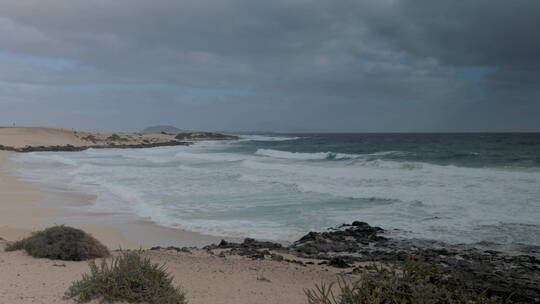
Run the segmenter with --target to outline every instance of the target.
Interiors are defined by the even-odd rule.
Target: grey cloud
[[[418,1],[397,1],[391,10],[384,11],[384,15],[374,16],[369,24],[374,34],[383,37],[390,44],[416,56],[437,58],[441,62],[454,65],[471,66],[482,66],[530,65],[540,63],[540,32],[536,30],[540,25],[540,2],[532,0],[501,1],[475,0],[437,1],[422,0]]]
[[[503,117],[508,108],[518,104],[539,115],[540,3],[534,0],[501,1],[366,1],[278,0],[278,1],[214,0],[171,1],[116,0],[116,1],[67,1],[67,0],[4,1],[0,4],[0,51],[23,56],[18,59],[0,56],[0,104],[4,109],[18,109],[16,117],[24,118],[24,102],[43,106],[40,124],[58,123],[58,120],[92,128],[92,122],[104,118],[116,117],[105,125],[111,128],[142,128],[146,124],[165,122],[186,128],[270,129],[279,131],[445,131],[487,129],[540,130],[531,114],[520,118],[516,113],[510,122]],[[479,83],[469,83],[457,77],[457,70],[464,67],[486,67],[491,69]],[[26,60],[24,56],[33,56],[45,62],[58,59],[74,63],[60,69]],[[186,94],[182,89],[221,91],[230,93]],[[15,110],[5,110],[4,119],[14,117]],[[492,115],[485,115],[485,107],[491,107]]]

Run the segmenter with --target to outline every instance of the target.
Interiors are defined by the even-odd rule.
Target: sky
[[[0,5],[0,125],[49,125],[97,130],[134,131],[153,125],[173,125],[183,129],[205,130],[294,132],[419,132],[540,131],[540,0],[265,0],[1,0]]]

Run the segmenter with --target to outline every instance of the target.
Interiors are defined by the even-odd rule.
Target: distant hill
[[[172,134],[190,132],[192,131],[187,130],[183,130],[173,126],[167,125],[159,125],[157,126],[153,126],[146,128],[140,132],[143,133],[159,133],[164,132]]]

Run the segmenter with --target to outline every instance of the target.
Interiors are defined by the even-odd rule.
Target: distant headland
[[[193,141],[208,140],[234,140],[239,138],[236,136],[207,132],[197,132],[185,131],[169,126],[157,126],[148,128],[139,133],[121,133],[86,131],[82,131],[73,129],[50,127],[0,127],[0,150],[19,152],[52,151],[80,151],[92,148],[147,148],[165,146],[190,145]]]

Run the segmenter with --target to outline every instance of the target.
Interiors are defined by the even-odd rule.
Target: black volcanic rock
[[[206,246],[203,249],[233,249],[237,248],[254,249],[280,249],[284,247],[281,244],[267,241],[260,241],[250,238],[245,238],[242,243],[238,243],[230,242],[223,240],[222,239],[218,245],[214,244]]]
[[[61,146],[28,146],[21,148],[17,148],[6,146],[0,145],[0,150],[18,152],[75,152],[82,151],[86,150],[90,148],[97,149],[104,149],[108,148],[123,149],[148,148],[167,146],[187,146],[191,144],[190,142],[186,142],[173,140],[173,141],[162,142],[154,143],[130,144],[116,144],[102,145],[80,146],[67,145]]]
[[[534,255],[513,255],[472,245],[451,245],[438,241],[409,239],[405,240],[384,238],[381,234],[385,231],[378,227],[373,227],[363,222],[356,221],[349,225],[343,225],[326,232],[310,232],[285,249],[291,253],[306,258],[328,259],[327,265],[342,268],[349,267],[351,262],[381,262],[392,265],[398,265],[411,257],[421,257],[427,262],[440,265],[449,272],[459,273],[470,287],[478,292],[486,292],[488,296],[498,296],[505,299],[511,296],[512,303],[540,303],[540,260]],[[532,246],[526,246],[527,252],[538,254],[539,248]]]
[[[349,268],[352,266],[342,257],[335,257],[331,259],[330,260],[327,264],[327,265],[332,266],[338,268]]]
[[[377,242],[385,242],[387,238],[377,235],[385,230],[379,227],[373,227],[366,223],[356,221],[351,225],[343,225],[332,231],[326,232],[310,232],[295,242],[289,248],[293,251],[305,255],[317,255],[322,253],[341,252],[356,252],[366,245]]]
[[[272,242],[264,241],[258,241],[251,238],[247,238],[241,243],[228,242],[222,239],[218,245],[214,244],[203,247],[204,250],[210,251],[214,249],[231,249],[231,254],[236,254],[241,256],[245,256],[249,257],[253,259],[264,259],[266,255],[271,256],[272,254],[267,250],[281,250],[284,248],[281,244]]]
[[[404,239],[394,239],[383,237],[384,231],[381,227],[374,227],[364,222],[356,221],[349,225],[342,225],[324,232],[310,232],[288,247],[284,247],[277,243],[259,241],[248,238],[241,243],[222,241],[217,245],[206,246],[206,250],[217,249],[231,249],[229,254],[236,254],[249,257],[253,259],[262,259],[273,254],[269,249],[283,253],[288,253],[305,258],[323,259],[326,265],[339,268],[351,268],[353,262],[380,262],[390,265],[400,265],[410,257],[420,257],[427,262],[440,265],[450,273],[459,273],[470,288],[478,292],[486,292],[488,296],[498,296],[505,299],[511,296],[512,303],[540,303],[540,259],[532,255],[510,255],[498,250],[484,249],[474,245],[453,245],[431,240]],[[540,249],[533,246],[527,246],[527,252],[538,254]],[[294,260],[285,260],[292,263]]]

